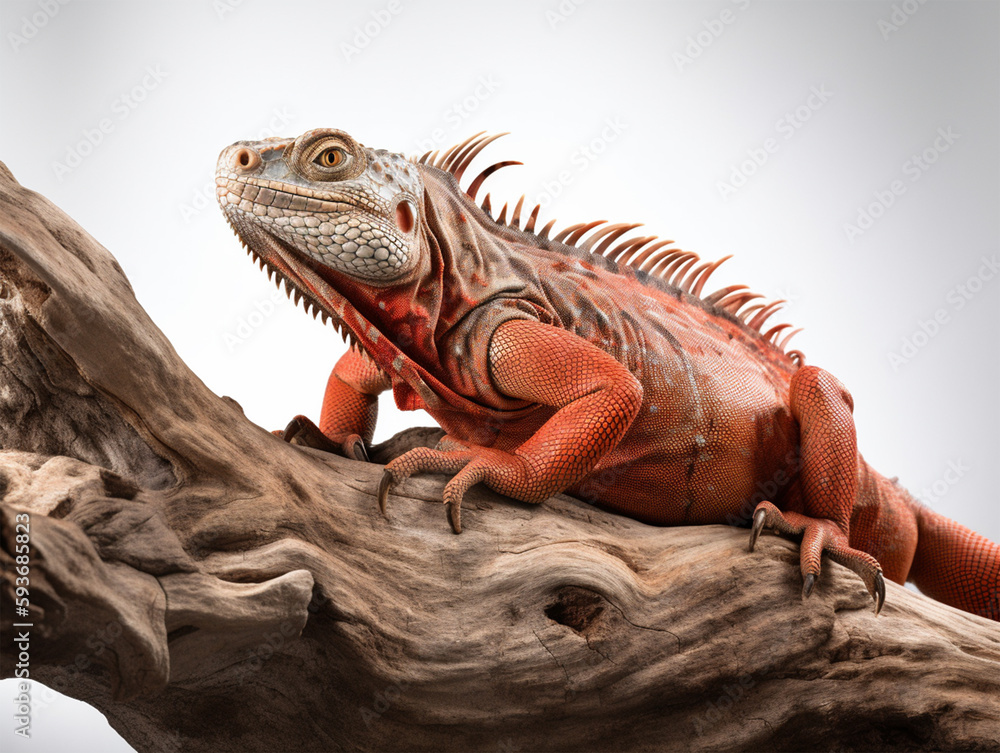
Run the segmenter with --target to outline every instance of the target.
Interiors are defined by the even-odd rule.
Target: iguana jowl
[[[836,378],[785,349],[787,324],[762,329],[781,302],[763,304],[742,285],[701,295],[707,278],[718,266],[651,236],[624,237],[638,225],[592,222],[571,226],[549,239],[552,223],[536,232],[537,206],[521,227],[522,202],[492,219],[488,195],[481,208],[473,202],[484,179],[509,161],[489,166],[464,191],[458,184],[473,158],[497,136],[478,135],[445,151],[415,159],[367,148],[342,131],[319,128],[294,139],[237,142],[220,154],[216,192],[225,215],[254,258],[344,334],[353,346],[335,365],[327,386],[319,427],[297,416],[284,436],[360,458],[374,431],[378,394],[390,388],[400,409],[425,408],[448,433],[436,449],[417,448],[388,464],[377,494],[383,508],[391,485],[422,471],[455,474],[443,491],[453,527],[459,533],[461,497],[476,482],[525,502],[539,502],[562,490],[613,511],[658,525],[752,522],[750,548],[763,527],[801,536],[801,569],[806,597],[819,574],[822,553],[857,572],[880,610],[884,597],[884,576],[902,584],[908,578],[930,596],[973,613],[1000,620],[1000,546],[919,504],[903,488],[872,470],[857,451],[852,397]]]

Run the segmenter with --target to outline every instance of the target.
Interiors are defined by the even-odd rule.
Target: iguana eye
[[[338,147],[331,147],[322,151],[313,161],[317,164],[323,167],[330,168],[336,167],[342,164],[346,158],[344,150]]]

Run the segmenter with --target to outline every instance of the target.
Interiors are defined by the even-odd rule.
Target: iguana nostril
[[[231,159],[231,164],[234,169],[249,170],[254,168],[260,163],[261,159],[257,152],[247,147],[241,147],[234,152]]]
[[[397,204],[395,215],[396,223],[401,232],[408,235],[412,231],[414,224],[414,211],[412,203],[408,200],[404,199]]]

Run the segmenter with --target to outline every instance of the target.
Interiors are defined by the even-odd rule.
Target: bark
[[[384,461],[417,444],[434,444],[435,430],[412,430],[377,448],[370,465],[286,444],[246,419],[235,401],[215,395],[188,369],[139,304],[115,259],[59,209],[23,187],[0,164],[0,466],[3,676],[13,676],[13,622],[32,622],[31,677],[93,705],[139,751],[486,750],[993,750],[1000,728],[1000,627],[889,583],[886,607],[878,618],[858,577],[830,561],[810,601],[801,602],[796,544],[770,535],[747,554],[747,531],[719,526],[656,529],[562,496],[531,507],[476,488],[467,497],[462,535],[451,534],[441,502],[442,477],[420,477],[403,484],[391,498],[388,520],[379,514],[374,494]],[[30,616],[14,616],[15,514],[30,513]]]

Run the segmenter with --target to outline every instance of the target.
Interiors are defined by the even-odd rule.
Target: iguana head
[[[417,218],[423,190],[418,168],[401,155],[367,149],[343,131],[317,128],[293,139],[270,139],[258,142],[240,141],[222,151],[217,168],[217,196],[225,214],[239,236],[269,265],[294,251],[302,256],[288,256],[297,262],[304,260],[371,285],[390,283],[406,276],[414,267]]]

